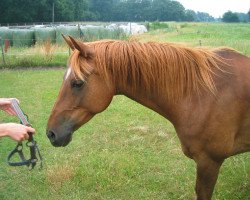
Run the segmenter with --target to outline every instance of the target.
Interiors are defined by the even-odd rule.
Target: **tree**
[[[184,12],[185,9],[184,8],[180,3],[176,1],[164,0],[154,0],[152,3],[152,8],[151,12],[152,16],[151,16],[150,20],[157,21],[155,20],[164,21],[179,21],[183,20],[185,15]]]
[[[197,21],[204,22],[208,22],[215,21],[215,19],[207,13],[205,12],[197,12]]]
[[[0,23],[8,23],[6,20],[6,13],[7,15],[6,11],[8,10],[8,2],[6,1],[0,1]]]
[[[56,0],[55,3],[55,21],[73,21],[74,19],[74,3],[70,0]]]
[[[193,21],[197,21],[197,17],[195,11],[191,10],[187,9],[189,10],[185,10],[185,16],[184,20],[189,22]]]
[[[177,1],[170,1],[170,8],[169,12],[171,16],[172,14],[172,18],[169,20],[179,21],[183,21],[185,18],[185,9],[183,5]]]
[[[111,21],[112,12],[114,5],[116,1],[112,0],[91,0],[90,3],[90,11],[93,12],[97,16],[97,20],[102,21]]]
[[[222,19],[223,22],[233,23],[234,22],[239,22],[239,18],[237,14],[232,12],[233,11],[229,11],[225,13],[224,12]]]
[[[118,20],[123,21],[143,21],[148,20],[150,12],[151,0],[128,0],[126,1],[121,1],[121,2],[117,4],[116,11],[114,15],[114,16],[115,22],[118,16]]]
[[[90,4],[89,0],[74,0],[74,20],[77,21],[87,20],[92,17],[92,16],[89,10]]]
[[[236,12],[235,15],[236,13],[238,17],[240,22],[245,22],[245,24],[248,20],[248,14],[246,13],[240,13]]]
[[[0,0],[0,23],[41,22],[52,22],[52,9],[54,3],[54,17],[55,21],[122,21],[186,21],[212,21],[215,19],[208,14],[199,12],[197,13],[191,10],[185,10],[182,4],[175,0]],[[250,19],[250,12],[249,14],[248,13]]]
[[[48,4],[49,0],[10,0],[6,1],[1,1],[0,6],[0,22],[3,23],[29,22],[48,21],[49,17],[48,13],[51,11]]]

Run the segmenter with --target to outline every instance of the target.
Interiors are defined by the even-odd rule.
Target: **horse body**
[[[217,74],[218,84],[216,80],[217,91],[218,95],[215,96],[206,92],[198,96],[194,94],[191,99],[188,97],[174,103],[169,102],[167,97],[164,97],[165,90],[158,96],[149,100],[146,94],[137,94],[134,96],[126,91],[122,93],[143,105],[152,109],[171,121],[175,128],[178,136],[181,142],[183,151],[186,156],[195,160],[197,164],[197,192],[199,199],[210,199],[217,177],[221,164],[227,157],[250,150],[250,102],[246,91],[250,91],[250,75],[247,71],[247,66],[240,62],[233,66],[241,69],[239,73],[237,69],[232,69],[225,74],[222,71],[221,74]],[[232,56],[242,56],[233,53],[225,59],[232,59]],[[227,76],[227,79],[220,80],[220,76]],[[239,60],[245,59],[249,61],[249,59],[243,57]]]
[[[57,101],[52,112],[48,123],[47,134],[54,146],[64,146],[68,144],[74,131],[89,120],[97,113],[102,112],[110,103],[114,95],[124,95],[153,110],[172,122],[180,140],[184,154],[197,163],[197,174],[196,187],[197,199],[202,200],[211,199],[213,190],[217,179],[220,167],[224,160],[230,156],[250,150],[250,59],[232,50],[226,49],[221,49],[214,52],[196,51],[186,48],[171,47],[162,45],[146,45],[134,46],[127,43],[122,44],[114,42],[110,42],[104,47],[97,43],[86,45],[73,39],[64,38],[74,51],[69,63],[73,72],[64,81]],[[157,59],[154,64],[163,70],[158,72],[152,68],[153,63],[152,59]],[[111,57],[111,48],[119,45],[120,52],[116,51]],[[177,67],[180,73],[169,67],[165,73],[165,65]],[[98,48],[105,48],[105,53],[98,52]],[[147,74],[143,76],[143,65],[145,65]],[[82,81],[77,86],[76,77]],[[163,56],[158,58],[159,52],[163,52]],[[141,66],[135,71],[134,66]],[[144,59],[138,59],[140,54]],[[130,67],[124,71],[125,66]],[[169,48],[166,54],[165,48]],[[151,60],[146,59],[151,56]],[[174,56],[174,60],[169,59]],[[183,63],[183,67],[178,67]],[[123,55],[127,55],[129,59]]]
[[[206,152],[210,152],[211,156],[216,159],[225,158],[238,153],[250,150],[250,137],[249,130],[250,120],[249,100],[250,79],[249,66],[243,64],[247,64],[241,61],[245,59],[249,63],[249,59],[234,52],[231,52],[225,59],[229,60],[230,69],[226,69],[228,72],[221,72],[214,78],[217,89],[217,95],[212,95],[206,92],[198,97],[196,97],[192,100],[183,101],[178,106],[178,120],[176,128],[181,140],[184,144],[192,138],[197,136],[199,141],[201,141],[201,148],[206,150]],[[240,59],[237,63],[235,57],[239,57]],[[242,144],[246,142],[246,146]],[[181,139],[183,137],[186,139]]]

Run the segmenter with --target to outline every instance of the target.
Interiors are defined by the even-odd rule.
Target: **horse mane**
[[[222,59],[213,51],[205,49],[188,47],[177,44],[169,43],[159,43],[153,42],[143,43],[132,41],[131,42],[125,41],[108,40],[106,41],[101,41],[85,43],[93,48],[95,53],[94,62],[94,67],[101,76],[109,83],[119,83],[120,86],[130,87],[130,89],[135,91],[139,88],[148,92],[161,92],[164,90],[171,100],[175,100],[195,92],[199,93],[201,88],[208,90],[213,93],[215,93],[216,89],[213,78],[215,68],[220,70],[220,63],[223,63]],[[86,59],[83,58],[78,50],[74,50],[69,60],[71,66],[77,77],[79,77],[83,79],[90,74],[91,68]]]

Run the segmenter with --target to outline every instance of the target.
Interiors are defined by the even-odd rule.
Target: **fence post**
[[[199,40],[199,45],[202,46],[202,42],[203,41]]]
[[[2,38],[0,36],[0,44],[2,53],[2,57],[4,65],[6,65],[4,54],[4,51],[2,43]]]

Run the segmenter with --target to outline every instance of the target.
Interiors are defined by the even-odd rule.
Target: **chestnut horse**
[[[198,200],[207,200],[211,198],[221,165],[226,158],[236,154],[250,151],[250,59],[243,55],[229,48],[223,48],[211,50],[198,48],[192,48],[170,43],[157,43],[153,42],[145,43],[109,40],[86,43],[76,40],[70,37],[63,37],[73,51],[69,61],[67,70],[56,102],[50,116],[47,127],[47,135],[53,146],[66,146],[71,140],[73,132],[91,119],[94,115],[103,111],[108,107],[114,95],[125,95],[158,113],[170,121],[174,126],[180,140],[184,154],[195,161],[197,165],[196,193]]]

